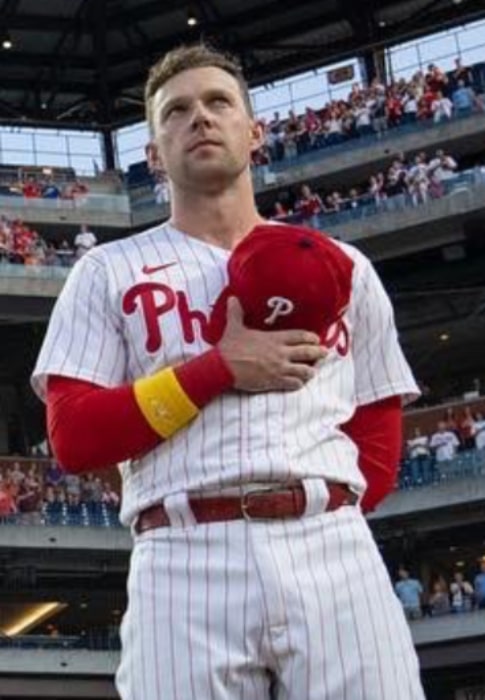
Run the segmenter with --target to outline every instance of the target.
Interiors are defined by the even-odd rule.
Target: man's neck
[[[264,221],[256,209],[252,187],[248,185],[227,190],[216,195],[201,193],[188,192],[174,188],[172,195],[172,212],[171,223],[179,230],[204,242],[230,250],[255,226]]]

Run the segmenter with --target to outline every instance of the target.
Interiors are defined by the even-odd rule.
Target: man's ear
[[[163,162],[160,156],[158,147],[154,141],[150,141],[145,147],[145,152],[147,160],[149,170],[151,173],[164,172]]]
[[[264,129],[261,123],[253,119],[251,122],[250,131],[250,147],[251,153],[256,151],[263,146],[265,142],[265,138]]]

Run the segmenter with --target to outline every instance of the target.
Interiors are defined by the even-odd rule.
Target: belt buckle
[[[359,501],[361,497],[361,494],[356,488],[349,484],[346,484],[349,495],[344,504],[345,505],[355,506]]]
[[[241,510],[243,517],[247,522],[256,521],[266,521],[271,519],[271,517],[254,517],[249,514],[248,510],[250,507],[250,498],[253,496],[264,495],[270,493],[280,492],[282,489],[281,485],[273,487],[257,487],[248,489],[241,497]]]

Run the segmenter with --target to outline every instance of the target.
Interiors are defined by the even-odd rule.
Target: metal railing
[[[121,528],[122,526],[119,520],[119,510],[104,503],[94,502],[84,502],[74,505],[55,501],[51,503],[43,502],[39,507],[27,512],[18,512],[0,516],[0,525],[33,526],[69,527],[84,528],[88,527],[103,528]]]
[[[45,265],[41,264],[33,265],[16,264],[8,262],[0,258],[0,278],[17,278],[28,279],[57,280],[65,281],[72,267],[73,262],[69,264],[49,265]],[[71,258],[74,259],[74,253]]]
[[[485,449],[460,451],[452,460],[437,461],[433,455],[425,455],[418,457],[404,459],[401,465],[397,489],[405,490],[468,478],[485,478]]]
[[[59,212],[66,211],[78,212],[103,213],[111,214],[115,213],[122,214],[130,214],[130,200],[127,193],[110,195],[106,194],[89,193],[84,196],[73,199],[26,198],[19,196],[0,195],[0,208],[2,212],[6,211],[13,214],[19,211],[33,208],[40,211],[55,211]]]
[[[113,628],[94,630],[86,630],[73,634],[57,634],[53,635],[35,634],[30,634],[10,636],[0,632],[0,649],[49,650],[80,650],[103,651],[118,651],[121,647],[119,633],[119,629],[113,625]]]
[[[378,202],[369,193],[357,197],[353,205],[349,200],[345,200],[342,209],[337,212],[323,213],[316,215],[310,220],[306,220],[301,215],[295,214],[285,218],[290,223],[307,223],[315,228],[326,231],[336,226],[354,221],[361,221],[378,215],[429,206],[447,196],[452,195],[460,191],[471,191],[477,187],[482,187],[485,183],[485,169],[475,168],[471,170],[463,171],[441,182],[442,191],[439,196],[428,194],[427,201],[414,204],[409,193],[389,197]]]

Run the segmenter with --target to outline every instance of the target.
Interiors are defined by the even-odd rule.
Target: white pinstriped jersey
[[[338,343],[320,364],[317,375],[300,391],[288,393],[277,392],[254,394],[231,391],[208,404],[190,424],[146,455],[122,466],[123,498],[121,519],[129,525],[139,511],[171,494],[258,481],[279,481],[309,477],[320,477],[347,482],[362,491],[366,484],[357,466],[357,449],[338,427],[351,417],[356,407],[391,395],[419,393],[411,372],[399,346],[391,304],[369,261],[353,247],[338,243],[354,261],[353,286],[350,306],[343,320],[351,340],[347,349]],[[43,399],[48,374],[63,375],[113,387],[189,359],[210,347],[203,337],[205,321],[218,294],[226,284],[229,252],[179,232],[167,223],[137,235],[97,247],[77,262],[57,301],[33,376],[33,387]]]

